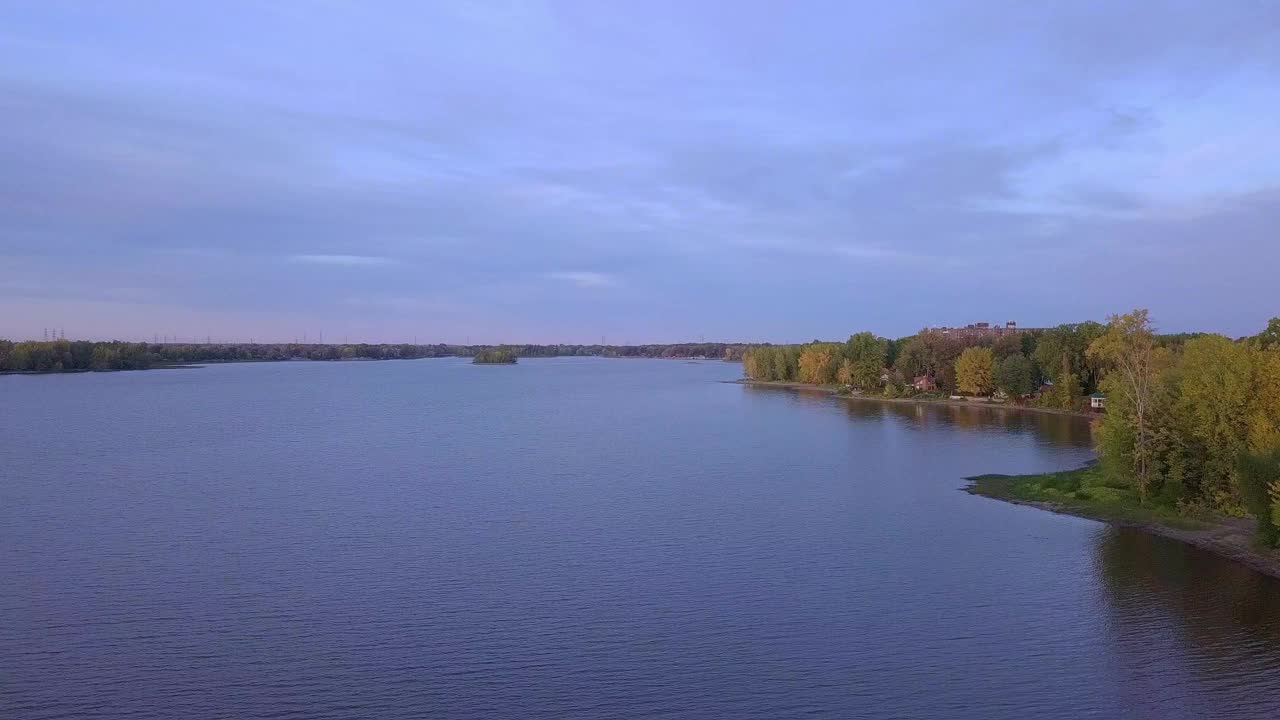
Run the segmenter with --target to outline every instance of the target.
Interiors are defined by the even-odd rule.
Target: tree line
[[[1080,410],[1086,407],[1088,394],[1098,391],[1106,363],[1088,354],[1089,346],[1106,332],[1106,325],[1091,321],[1041,329],[927,329],[905,338],[889,339],[866,332],[857,333],[843,343],[814,341],[803,345],[753,345],[744,352],[744,374],[754,380],[846,385],[866,393],[881,393],[889,397],[957,394],[984,396],[999,392],[1012,399],[1065,410]],[[1199,334],[1158,335],[1157,342],[1165,348],[1178,348]]]
[[[741,358],[745,344],[712,343],[655,344],[634,346],[557,344],[551,345],[507,345],[501,346],[434,344],[424,345],[410,344],[228,343],[161,343],[67,340],[13,342],[0,339],[0,372],[65,372],[99,370],[135,370],[167,365],[196,363],[304,360],[373,360],[445,357],[472,357],[487,350],[502,349],[522,357],[590,356],[613,357],[678,358],[704,357],[735,361]]]
[[[1086,408],[1089,393],[1099,392],[1105,397],[1106,411],[1094,424],[1097,450],[1108,481],[1135,489],[1142,501],[1188,511],[1202,509],[1234,516],[1254,515],[1264,542],[1280,545],[1280,318],[1274,318],[1259,335],[1237,339],[1215,334],[1157,335],[1145,310],[1110,317],[1107,323],[1087,322],[1040,330],[928,330],[895,341],[864,332],[852,335],[846,343],[814,342],[802,345],[756,346],[745,351],[744,372],[749,379],[846,386],[887,396],[1003,393],[1012,401],[1070,410]]]

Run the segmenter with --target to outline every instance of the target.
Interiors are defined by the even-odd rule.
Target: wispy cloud
[[[926,259],[921,255],[892,249],[866,245],[838,245],[830,248],[830,252],[836,255],[861,260],[880,260],[891,261],[906,260],[913,261]]]
[[[604,288],[617,286],[621,283],[616,276],[604,273],[587,271],[559,271],[546,273],[544,278],[567,283],[583,288]]]
[[[350,296],[342,300],[342,305],[353,309],[383,312],[455,312],[461,310],[463,306],[436,298],[405,295],[369,295],[367,296]]]
[[[398,261],[392,258],[377,256],[341,255],[317,254],[319,255],[294,255],[289,258],[290,262],[302,264],[362,267],[384,266],[398,264]]]

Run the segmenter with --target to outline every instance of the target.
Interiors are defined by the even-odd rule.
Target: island
[[[472,364],[517,364],[517,356],[514,351],[506,349],[490,349],[478,351],[473,357]]]

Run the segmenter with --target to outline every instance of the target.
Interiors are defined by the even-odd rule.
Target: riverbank
[[[1108,484],[1097,463],[1074,470],[1034,475],[1013,476],[993,474],[971,477],[965,490],[971,494],[1058,513],[1088,518],[1120,526],[1136,528],[1149,533],[1178,540],[1245,565],[1270,576],[1280,578],[1280,551],[1259,547],[1254,542],[1255,522],[1251,519],[1222,517],[1209,514],[1185,515],[1167,507],[1139,504],[1136,492],[1129,488]]]
[[[955,400],[945,397],[916,397],[890,398],[874,395],[844,393],[840,387],[835,385],[815,385],[804,383],[785,381],[760,381],[745,378],[726,382],[747,385],[822,392],[852,400],[882,403],[942,405],[956,407],[988,408],[1085,418],[1099,417],[1095,413],[1083,412],[992,402],[979,399],[967,400]]]
[[[1076,470],[1035,475],[1015,476],[993,474],[971,477],[965,490],[971,494],[1057,513],[1087,518],[1119,526],[1135,528],[1151,534],[1177,540],[1245,565],[1259,572],[1280,579],[1280,551],[1257,547],[1254,543],[1255,523],[1252,519],[1223,517],[1210,514],[1185,515],[1172,508],[1140,504],[1134,491],[1126,487],[1108,485],[1096,463]],[[818,386],[795,382],[759,381],[740,379],[729,383],[819,392],[865,402],[941,405],[978,408],[993,408],[1088,418],[1097,417],[1092,414],[1051,409],[969,401],[955,401],[945,398],[891,398],[843,394],[838,386]]]

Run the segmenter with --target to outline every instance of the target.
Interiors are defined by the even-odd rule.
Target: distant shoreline
[[[0,376],[13,375],[27,376],[42,375],[58,375],[96,373],[141,372],[152,370],[179,369],[200,369],[211,365],[238,364],[314,362],[319,363],[354,362],[381,362],[385,361],[433,359],[458,356],[433,356],[418,358],[339,358],[320,360],[305,358],[203,360],[199,361],[159,363],[143,368],[78,368],[47,370],[0,370]]]
[[[1091,419],[1099,416],[1094,413],[1008,404],[978,400],[952,400],[948,398],[889,398],[873,395],[857,394],[843,394],[837,386],[823,386],[787,381],[765,381],[745,379],[723,381],[732,384],[821,392],[849,400],[882,403],[926,405],[935,405],[953,407],[988,408],[1065,416]]]
[[[0,370],[0,376],[13,375],[53,375],[110,372],[130,372],[163,369],[195,369],[213,365],[251,363],[299,363],[303,362],[326,363],[373,362],[442,359],[470,359],[472,355],[429,355],[417,357],[388,357],[312,358],[302,357],[280,358],[249,358],[196,360],[188,362],[177,362],[157,363],[144,368],[80,368],[37,370]],[[537,355],[525,357],[516,356],[518,360],[534,360],[568,358],[591,358],[611,360],[679,360],[693,363],[712,362],[737,363],[741,360],[728,360],[720,358],[658,357],[627,355],[566,355]],[[479,364],[516,364],[512,363],[474,363]]]
[[[206,361],[187,363],[166,363],[153,365],[145,368],[79,368],[48,370],[6,370],[0,371],[0,376],[28,376],[100,373],[135,372],[151,370],[180,369],[198,369],[210,364],[220,364],[226,362],[266,362],[249,360],[247,361]]]

